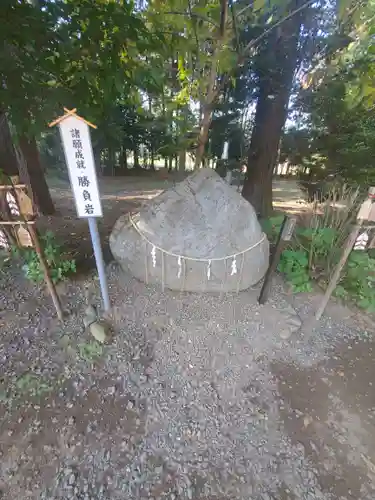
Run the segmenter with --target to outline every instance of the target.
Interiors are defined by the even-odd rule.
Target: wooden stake
[[[279,233],[277,242],[274,254],[273,254],[271,262],[265,276],[263,285],[258,300],[259,304],[264,304],[268,300],[269,294],[271,287],[272,281],[272,277],[276,270],[282,253],[286,246],[287,242],[291,240],[294,230],[296,222],[296,217],[289,217],[285,216]]]
[[[362,225],[363,220],[359,220],[357,225],[353,229],[348,238],[345,245],[343,253],[337,266],[332,276],[323,298],[321,303],[315,315],[315,319],[319,320],[324,312],[330,298],[339,281],[343,267],[344,267],[349,256],[356,241]]]
[[[371,210],[373,201],[375,198],[375,187],[369,187],[368,192],[368,196],[359,209],[357,216],[357,224],[352,230],[345,244],[344,250],[342,255],[331,278],[321,303],[315,315],[315,319],[319,320],[324,312],[330,298],[340,279],[342,269],[345,265],[357,239],[362,226],[365,220],[368,220]]]
[[[36,224],[34,223],[36,222],[32,220],[28,221],[22,221],[18,220],[14,221],[5,221],[1,220],[0,222],[0,226],[7,225],[15,226],[20,225],[25,225],[27,226]]]
[[[14,184],[11,184],[7,185],[0,185],[0,189],[1,191],[5,190],[7,191],[15,189],[18,190],[26,190],[27,188],[26,184],[18,184],[12,185]]]
[[[39,238],[36,229],[32,225],[28,225],[28,230],[30,234],[32,240],[37,254],[39,258],[41,266],[43,270],[46,284],[49,291],[57,313],[58,318],[61,320],[63,319],[63,313],[61,307],[60,301],[57,294],[55,286],[51,279],[49,272],[48,266],[45,259],[39,242]]]

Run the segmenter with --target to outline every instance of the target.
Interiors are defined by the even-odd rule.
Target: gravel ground
[[[88,289],[99,302],[97,281],[92,277],[65,284],[58,289],[69,315],[63,325],[57,321],[45,290],[26,283],[19,273],[7,269],[0,277],[1,366],[0,393],[0,499],[52,500],[69,499],[86,500],[167,499],[232,500],[375,499],[375,399],[372,384],[375,376],[373,325],[343,306],[333,304],[317,328],[305,327],[285,342],[279,333],[299,318],[307,323],[319,299],[318,295],[290,296],[278,282],[266,306],[256,304],[259,287],[236,295],[207,295],[165,292],[138,282],[111,265],[108,271],[113,311],[110,320],[114,337],[104,346],[95,342],[82,325]]]

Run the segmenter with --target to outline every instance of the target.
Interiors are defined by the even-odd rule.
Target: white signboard
[[[79,217],[102,217],[102,210],[100,197],[91,142],[89,127],[85,122],[73,115],[66,118],[59,123],[60,131],[63,143],[66,161],[68,168],[77,211]]]

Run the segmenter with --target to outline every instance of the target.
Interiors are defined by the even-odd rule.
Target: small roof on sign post
[[[97,126],[86,120],[82,117],[76,114],[77,108],[76,108],[69,110],[70,109],[64,107],[65,114],[62,116],[49,123],[49,127],[52,127],[58,124],[68,118],[72,116],[82,121],[88,125],[89,126],[95,129],[97,128]]]

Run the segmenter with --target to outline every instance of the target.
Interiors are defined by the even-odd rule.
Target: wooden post
[[[345,265],[348,258],[356,241],[362,224],[362,220],[360,220],[358,224],[354,227],[347,240],[345,245],[344,250],[339,262],[336,267],[325,293],[321,303],[315,315],[316,320],[319,320],[324,312],[324,311],[333,292],[336,287],[341,275],[342,270]]]
[[[9,184],[4,185],[0,185],[0,191],[7,191],[12,193],[17,207],[20,219],[16,220],[2,220],[0,215],[0,228],[6,226],[10,226],[14,227],[19,225],[23,228],[25,225],[33,244],[43,270],[46,283],[54,304],[59,319],[63,320],[63,314],[58,296],[54,285],[50,277],[48,266],[43,254],[40,244],[37,230],[34,228],[35,220],[29,220],[30,213],[25,216],[19,204],[20,200],[18,193],[23,190],[27,190],[24,184]]]
[[[62,320],[63,318],[63,314],[58,296],[56,290],[54,283],[52,282],[47,264],[41,248],[37,231],[32,224],[28,224],[27,227],[29,232],[41,265],[44,275],[46,284],[51,296],[59,319]]]
[[[263,285],[258,300],[259,304],[264,304],[268,299],[269,294],[271,287],[272,281],[272,277],[275,272],[280,259],[282,253],[285,248],[286,244],[291,240],[294,230],[296,222],[296,217],[289,217],[285,216],[278,236],[278,240],[276,246],[270,265],[267,271],[265,276]]]
[[[368,220],[371,212],[372,205],[372,201],[375,197],[375,187],[370,187],[368,191],[368,198],[362,204],[358,212],[356,225],[351,232],[345,244],[344,250],[342,255],[331,278],[321,303],[315,314],[315,319],[319,320],[324,312],[330,298],[340,279],[341,272],[346,263],[356,241],[364,220]]]

